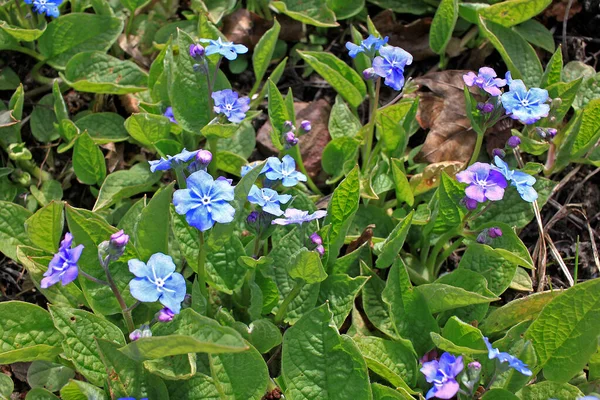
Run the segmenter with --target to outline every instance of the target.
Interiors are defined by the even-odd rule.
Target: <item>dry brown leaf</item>
[[[390,10],[385,10],[374,17],[373,20],[374,25],[382,36],[389,36],[389,44],[395,46],[399,46],[412,54],[415,61],[419,61],[436,56],[437,56],[431,49],[429,45],[429,34],[432,18],[421,18],[407,25],[403,25],[397,22],[394,13]]]
[[[550,6],[544,10],[544,16],[554,18],[560,22],[564,21],[565,13],[569,0],[554,0]],[[573,16],[582,11],[582,5],[576,0],[571,0],[572,4],[569,12],[568,19],[572,18]]]
[[[304,165],[310,177],[314,179],[318,176],[321,171],[321,159],[323,150],[330,140],[328,128],[329,115],[331,110],[330,104],[324,98],[311,103],[301,102],[294,103],[297,121],[310,120],[312,128],[309,133],[300,137],[299,142]],[[263,155],[268,156],[274,155],[278,153],[277,149],[272,144],[270,136],[272,128],[268,120],[259,130],[257,136],[257,145],[259,150]]]
[[[441,173],[444,172],[451,176],[453,176],[464,167],[465,163],[458,161],[444,161],[446,162],[432,163],[425,167],[423,173],[413,175],[410,179],[410,185],[415,197],[439,186]]]

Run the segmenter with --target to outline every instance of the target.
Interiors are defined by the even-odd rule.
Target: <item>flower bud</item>
[[[129,334],[129,337],[131,341],[135,341],[140,339],[141,338],[151,337],[152,333],[149,326],[147,325],[143,325],[139,327],[141,328],[135,330]]]
[[[488,114],[494,111],[494,105],[490,103],[485,103],[481,111],[484,113]]]
[[[325,250],[324,246],[320,245],[318,245],[315,249],[319,254],[321,257],[325,254]]]
[[[310,239],[314,244],[318,245],[322,245],[323,243],[322,239],[318,233],[316,232],[315,232],[310,235]]]
[[[371,80],[375,79],[378,75],[375,72],[373,68],[368,68],[364,70],[363,70],[362,74],[364,79],[367,80]]]
[[[311,123],[311,122],[307,120],[302,120],[300,124],[301,129],[305,132],[310,132],[312,128]]]
[[[157,314],[157,320],[160,322],[168,322],[172,321],[175,315],[169,308],[165,307],[164,308],[160,310]]]
[[[543,128],[537,127],[535,129],[536,134],[541,138],[544,139],[546,139],[547,136],[546,132]]]
[[[501,235],[503,234],[501,229],[497,227],[493,227],[488,229],[488,234],[490,238],[495,238],[503,236]]]
[[[127,244],[129,240],[129,236],[128,235],[124,233],[124,230],[120,230],[110,236],[110,243],[112,246],[119,247],[125,247]]]
[[[196,160],[200,163],[206,165],[208,165],[212,160],[212,155],[211,151],[200,149],[196,155]]]
[[[199,44],[191,44],[189,47],[189,53],[192,58],[200,58],[205,55],[205,50],[203,46]]]
[[[101,243],[98,247],[99,253],[102,259],[105,259],[108,255],[111,261],[116,261],[124,254],[126,246],[129,240],[129,236],[122,230],[110,235],[110,240]]]
[[[488,241],[488,236],[486,231],[482,231],[477,237],[476,239],[477,243],[484,244],[486,244]]]
[[[285,135],[286,148],[287,147],[291,147],[295,146],[298,142],[298,140],[292,131],[288,131]]]
[[[479,362],[475,361],[472,362],[468,364],[468,366],[469,369],[481,369],[481,364]]]
[[[484,107],[484,103],[482,102],[478,102],[476,105],[477,110],[482,111]]]
[[[498,157],[503,159],[506,155],[506,154],[504,151],[504,150],[498,148],[494,148],[492,152],[492,154],[494,157],[498,156]]]
[[[129,334],[129,337],[131,341],[135,341],[141,338],[142,337],[142,333],[140,329],[137,329],[133,331]]]
[[[282,128],[282,132],[291,132],[295,130],[295,128],[292,122],[290,121],[285,121]]]
[[[477,208],[478,204],[476,200],[466,197],[462,199],[461,202],[467,209],[468,210],[474,210]]]
[[[255,211],[253,211],[248,215],[247,220],[247,222],[250,224],[255,224],[259,217],[259,212]]]
[[[479,385],[481,374],[481,365],[478,361],[474,361],[468,364],[466,373],[462,375],[461,380],[464,386],[472,393],[473,389]]]
[[[557,132],[558,131],[554,128],[548,128],[546,131],[548,138],[552,139],[556,136]]]
[[[508,146],[512,148],[515,148],[519,146],[521,142],[521,139],[517,136],[512,136],[508,139],[507,144]]]

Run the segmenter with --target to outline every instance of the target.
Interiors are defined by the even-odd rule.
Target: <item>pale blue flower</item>
[[[170,309],[173,313],[178,314],[181,308],[181,304],[185,297],[186,291],[186,285],[184,277],[175,271],[176,267],[171,257],[161,253],[156,253],[151,256],[147,264],[137,259],[132,259],[128,261],[129,271],[136,276],[129,284],[131,295],[140,302],[151,302],[160,301],[161,304]]]
[[[243,166],[242,165],[241,172],[241,176],[243,177],[260,163],[260,161],[256,161]],[[269,169],[268,165],[266,164],[265,164],[262,169],[260,173],[261,174],[262,174],[266,173]]]
[[[550,105],[545,103],[549,99],[548,90],[536,88],[527,89],[522,80],[518,79],[510,80],[509,91],[502,94],[501,99],[502,104],[507,113],[511,118],[516,119],[525,124],[532,124],[544,117],[548,116],[550,109]],[[511,79],[509,75],[507,80]]]
[[[239,123],[246,117],[246,113],[249,109],[250,98],[246,97],[239,98],[238,93],[233,91],[230,89],[225,89],[217,92],[213,92],[211,96],[214,102],[214,106],[213,108],[215,113],[225,115],[230,122]]]
[[[508,164],[498,157],[493,158],[496,165],[495,169],[499,171],[511,184],[511,186],[515,187],[522,199],[530,203],[535,201],[539,197],[536,191],[533,187],[536,181],[535,177],[520,171],[509,169]]]
[[[259,205],[266,212],[272,215],[279,216],[283,215],[284,213],[281,209],[281,204],[286,204],[293,196],[284,194],[280,195],[274,190],[267,188],[260,189],[254,184],[247,197],[250,203]]]
[[[188,151],[184,148],[180,153],[173,156],[167,155],[166,159],[162,157],[158,160],[149,161],[151,173],[158,170],[161,171],[179,167],[183,164],[193,159],[199,151]]]
[[[446,352],[441,356],[439,361],[436,360],[425,362],[420,370],[425,376],[428,383],[433,383],[433,387],[427,392],[426,399],[436,397],[442,399],[450,399],[455,396],[459,389],[459,384],[456,380],[456,376],[463,370],[464,366],[462,356],[456,357],[451,354]]]
[[[522,361],[506,352],[501,352],[497,349],[492,346],[487,337],[484,337],[483,339],[488,350],[488,356],[489,360],[496,359],[501,363],[508,363],[508,366],[523,374],[523,375],[530,376],[532,375],[532,371],[527,368],[527,364],[523,363]]]
[[[274,181],[281,180],[284,187],[292,187],[298,184],[299,180],[303,182],[307,181],[307,177],[300,172],[296,171],[296,167],[295,160],[289,155],[285,155],[281,161],[276,157],[271,157],[267,159],[266,165],[268,169],[266,172],[266,176],[269,180]]]
[[[60,13],[58,8],[61,4],[63,0],[24,0],[26,4],[33,4],[33,11],[39,14],[46,14],[47,16],[56,18],[59,17]]]
[[[201,42],[205,43],[209,43],[209,45],[205,47],[205,53],[208,57],[213,54],[220,54],[227,59],[231,61],[236,59],[238,54],[243,54],[248,52],[248,48],[246,46],[239,44],[235,44],[231,42],[223,41],[220,37],[216,40],[208,39],[200,39]]]
[[[404,85],[405,80],[404,75],[404,67],[412,63],[413,59],[412,55],[401,48],[390,46],[385,46],[380,48],[379,52],[380,56],[376,57],[373,61],[373,71],[379,76],[385,78],[384,83],[395,90],[401,90]]]
[[[384,38],[377,37],[371,34],[367,39],[361,41],[361,45],[357,45],[351,42],[346,42],[346,47],[349,51],[349,56],[354,59],[360,52],[366,52],[371,58],[375,53],[375,52],[387,43],[389,39],[387,36]]]
[[[70,283],[76,279],[78,275],[78,266],[77,264],[81,256],[84,246],[81,244],[72,249],[73,235],[69,232],[65,234],[64,238],[61,242],[59,250],[53,257],[49,264],[47,271],[43,274],[44,278],[40,281],[40,287],[45,289],[59,282],[64,286]]]
[[[286,218],[278,218],[273,220],[271,224],[283,225],[296,224],[300,224],[322,218],[326,216],[327,212],[324,210],[319,210],[310,215],[308,211],[306,211],[293,208],[289,208],[285,210],[284,217]]]
[[[214,180],[213,177],[203,170],[200,170],[191,174],[187,179],[187,189],[180,189],[174,192],[173,201],[176,212],[181,215],[185,215],[187,223],[201,231],[205,231],[211,228],[216,222],[221,223],[228,223],[234,220],[235,209],[228,203],[234,200],[234,189],[230,182],[225,179],[220,179]]]
[[[173,110],[171,106],[168,106],[165,111],[163,115],[164,116],[168,118],[172,123],[176,123],[177,125],[177,122],[174,116]]]

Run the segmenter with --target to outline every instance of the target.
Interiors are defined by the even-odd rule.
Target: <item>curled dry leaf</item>
[[[243,44],[251,49],[253,49],[265,32],[272,27],[273,22],[263,18],[256,14],[244,9],[240,9],[228,15],[223,18],[223,25],[222,32],[227,38],[230,41]],[[281,26],[281,31],[279,38],[286,41],[298,41],[303,37],[302,23],[301,23],[283,15],[278,15],[277,19]]]
[[[323,99],[311,103],[301,102],[294,103],[296,115],[296,119],[298,123],[303,120],[307,120],[311,121],[312,128],[310,132],[300,137],[299,141],[302,157],[306,169],[311,178],[315,178],[321,173],[321,158],[323,150],[330,140],[328,128],[328,124],[331,108],[329,103]],[[276,155],[278,152],[271,142],[270,135],[272,128],[269,120],[259,130],[257,136],[257,144],[260,152],[266,156]]]
[[[577,0],[554,0],[550,6],[544,10],[544,16],[554,18],[560,22],[564,21],[565,16],[565,12],[568,4],[571,1],[571,6],[569,12],[568,19],[572,18],[573,16],[582,11],[582,6]]]
[[[439,186],[440,178],[442,171],[451,176],[453,176],[462,169],[465,163],[460,161],[447,161],[443,162],[433,163],[427,166],[422,173],[418,174],[412,176],[409,182],[414,195],[417,196],[426,192]]]

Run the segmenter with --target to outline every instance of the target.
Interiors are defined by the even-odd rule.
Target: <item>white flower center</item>
[[[158,288],[162,288],[164,286],[165,282],[162,278],[156,278],[156,279],[155,283]]]
[[[227,104],[226,103],[225,108],[228,111],[232,111],[233,107],[233,105],[231,104]]]
[[[521,101],[521,105],[524,107],[530,106],[529,105],[529,100],[525,98],[526,99],[522,99]]]
[[[210,205],[211,201],[210,197],[206,196],[204,196],[201,201],[205,205]]]

